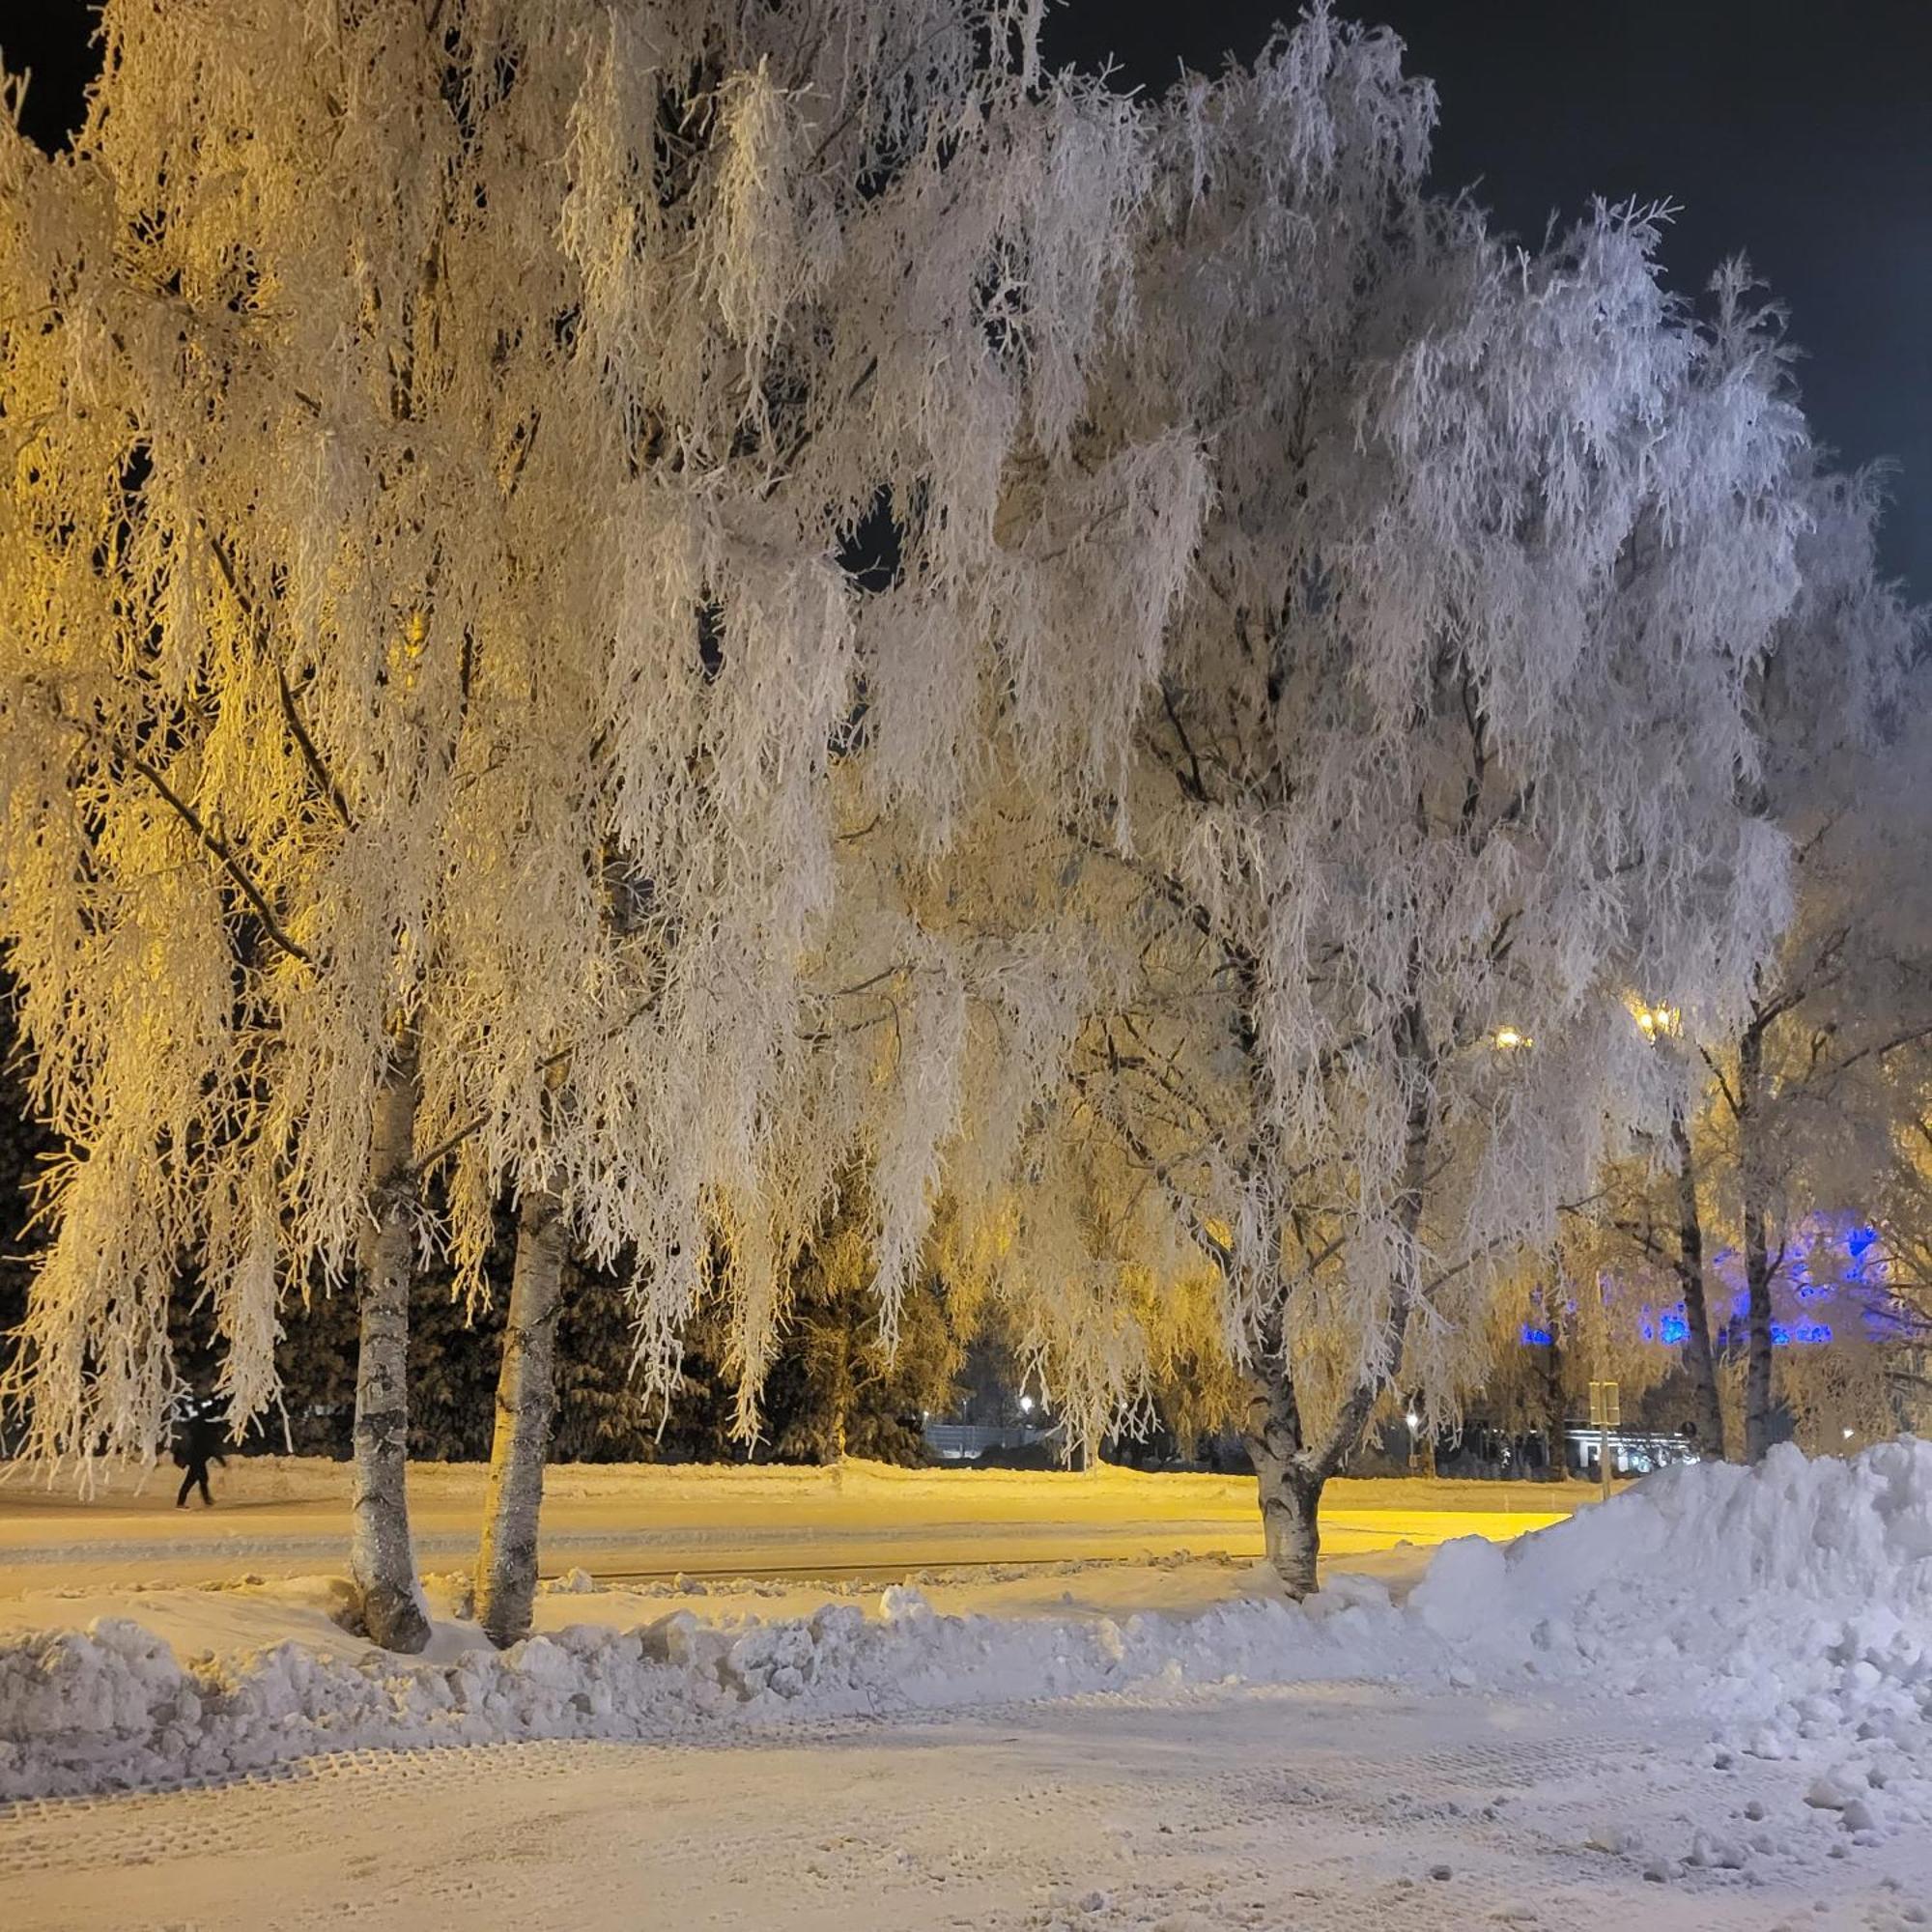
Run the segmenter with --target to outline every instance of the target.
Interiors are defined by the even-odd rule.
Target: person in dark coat
[[[205,1506],[213,1506],[207,1467],[211,1460],[225,1465],[219,1404],[211,1396],[195,1397],[179,1430],[176,1460],[185,1471],[176,1498],[176,1508],[185,1507],[191,1490],[198,1486]]]

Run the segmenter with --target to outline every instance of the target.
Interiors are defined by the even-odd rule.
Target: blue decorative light
[[[1847,1280],[1854,1283],[1862,1283],[1865,1278],[1866,1255],[1876,1241],[1877,1235],[1875,1227],[1866,1226],[1851,1229],[1845,1237],[1848,1260],[1845,1275]]]
[[[1774,1348],[1830,1347],[1833,1339],[1833,1323],[1817,1318],[1840,1306],[1850,1312],[1836,1320],[1839,1326],[1856,1317],[1866,1336],[1885,1342],[1896,1335],[1899,1321],[1885,1291],[1885,1262],[1876,1228],[1846,1215],[1818,1214],[1792,1231],[1789,1247],[1781,1248],[1773,1285],[1780,1306],[1797,1312],[1769,1325]],[[1710,1253],[1707,1300],[1713,1346],[1727,1351],[1744,1348],[1749,1320],[1749,1293],[1743,1284],[1744,1257],[1738,1247],[1724,1246]],[[1621,1319],[1632,1321],[1642,1342],[1675,1350],[1690,1339],[1686,1304],[1681,1301],[1638,1305]],[[1525,1323],[1519,1332],[1523,1346],[1552,1346],[1550,1330]]]
[[[1772,1344],[1774,1348],[1829,1344],[1832,1338],[1832,1331],[1829,1324],[1812,1321],[1802,1321],[1794,1326],[1775,1321],[1771,1325]]]

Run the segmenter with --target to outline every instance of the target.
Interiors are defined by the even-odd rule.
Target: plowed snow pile
[[[1594,1694],[1664,1701],[1710,1716],[1720,1766],[1729,1752],[1826,1762],[1809,1802],[1841,1812],[1855,1830],[1883,1815],[1882,1790],[1920,1816],[1932,1769],[1932,1442],[1909,1438],[1870,1448],[1852,1461],[1807,1460],[1791,1447],[1775,1450],[1759,1470],[1707,1463],[1660,1474],[1609,1504],[1520,1541],[1506,1552],[1463,1541],[1444,1548],[1408,1599],[1407,1614],[1461,1652],[1473,1680],[1501,1683],[1542,1676],[1585,1681]]]
[[[795,1620],[704,1622],[683,1609],[639,1631],[579,1626],[498,1654],[445,1628],[436,1661],[321,1653],[298,1642],[182,1664],[161,1639],[125,1620],[32,1635],[0,1648],[0,1799],[76,1792],[225,1775],[342,1748],[550,1738],[664,1738],[727,1727],[1195,1684],[1367,1678],[1471,1688],[1562,1681],[1574,1694],[1653,1699],[1709,1714],[1716,1751],[1804,1759],[1814,1805],[1838,1811],[1853,1834],[1899,1827],[1922,1813],[1932,1761],[1932,1444],[1906,1439],[1839,1463],[1779,1450],[1757,1471],[1712,1463],[1679,1470],[1502,1550],[1475,1541],[1447,1545],[1402,1607],[1377,1582],[1345,1576],[1305,1606],[1246,1595],[1191,1617],[937,1616],[915,1589],[887,1589],[871,1617],[844,1603]]]

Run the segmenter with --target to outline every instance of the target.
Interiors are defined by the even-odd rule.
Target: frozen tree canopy
[[[830,768],[863,731],[884,790],[945,820],[972,781],[989,691],[1033,756],[1083,785],[1106,748],[1084,717],[1132,714],[1203,492],[1191,442],[1168,436],[1074,462],[1069,431],[1094,346],[1119,322],[1121,221],[1146,168],[1122,102],[1037,74],[1028,5],[853,0],[786,7],[569,0],[224,0],[193,9],[109,6],[106,71],[72,154],[50,159],[0,130],[0,403],[13,476],[0,566],[4,910],[43,1105],[71,1148],[22,1354],[40,1448],[144,1450],[159,1422],[169,1286],[191,1266],[213,1293],[238,1415],[270,1399],[277,1285],[338,1281],[375,1224],[480,1261],[502,1185],[554,1189],[595,1254],[632,1250],[661,1327],[676,1322],[720,1218],[748,1250],[746,1201],[821,1189],[833,1167],[779,1177],[802,1036],[799,971],[832,901],[840,798]],[[876,503],[890,505],[899,560],[893,587],[862,611],[837,553]],[[445,1221],[414,1218],[428,1173],[448,1172]],[[1052,509],[1008,504],[1015,469]]]
[[[1245,70],[1145,102],[1037,65],[1038,0],[218,0],[187,10],[109,0],[106,71],[73,153],[50,160],[0,128],[0,416],[14,479],[0,550],[0,904],[44,1108],[70,1147],[18,1371],[43,1451],[146,1450],[167,1381],[165,1304],[184,1269],[213,1294],[238,1414],[270,1401],[277,1296],[407,1270],[409,1247],[447,1242],[474,1283],[504,1194],[551,1200],[592,1257],[632,1261],[645,1352],[664,1361],[713,1267],[729,1283],[748,1427],[793,1262],[843,1179],[862,1170],[881,1312],[933,1260],[1015,1306],[1022,1336],[1088,1427],[1212,1328],[1252,1378],[1249,1426],[1283,1565],[1312,1575],[1312,1496],[1392,1385],[1452,1406],[1491,1345],[1497,1291],[1542,1256],[1633,1119],[1662,1119],[1673,1084],[1630,1009],[1664,997],[1697,1029],[1729,1023],[1787,913],[1786,839],[1764,812],[1760,671],[1814,575],[1817,470],[1774,319],[1728,271],[1698,310],[1663,291],[1651,214],[1607,207],[1533,251],[1422,185],[1435,103],[1389,38],[1313,13]],[[862,526],[889,533],[877,570],[843,567]]]
[[[1662,291],[1643,212],[1604,210],[1536,255],[1491,238],[1476,211],[1422,191],[1432,97],[1400,74],[1395,43],[1315,16],[1225,82],[1184,84],[1151,118],[1152,188],[1134,220],[1136,325],[1096,393],[1090,435],[1149,442],[1182,426],[1201,438],[1216,497],[1117,792],[1070,814],[1051,798],[992,842],[1062,888],[1112,957],[1046,1139],[1090,1148],[1129,1245],[1155,1201],[1223,1274],[1230,1345],[1258,1376],[1249,1444],[1318,1487],[1394,1380],[1449,1402],[1488,1352],[1487,1297],[1518,1266],[1543,1259],[1619,1129],[1661,1096],[1629,1004],[1658,994],[1701,1016],[1732,1012],[1785,910],[1783,841],[1741,801],[1760,762],[1749,701],[1755,672],[1799,590],[1808,446],[1775,329],[1727,277],[1706,326]]]

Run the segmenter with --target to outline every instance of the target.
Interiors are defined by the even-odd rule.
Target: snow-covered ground
[[[347,1923],[410,1932],[567,1926],[578,1932],[720,1926],[756,1932],[1901,1932],[1924,1922],[1926,1851],[1903,1837],[1834,1860],[1835,1819],[1806,1809],[1778,1767],[1747,1763],[1725,1775],[1698,1763],[1694,1723],[1579,1710],[1549,1694],[1482,1697],[1359,1684],[1122,1693],[952,1717],[787,1728],[730,1747],[559,1744],[324,1758],[273,1781],[27,1808],[0,1827],[0,1897],[14,1932],[194,1927],[196,1932],[297,1932]],[[1772,1834],[1784,1848],[1742,1872],[1684,1864],[1695,1818]],[[1669,1876],[1645,1880],[1653,1856]]]
[[[430,1658],[408,1662],[371,1651],[327,1622],[322,1584],[151,1592],[157,1616],[0,1641],[0,1787],[26,1798],[0,1820],[0,1873],[10,1926],[479,1922],[1014,1927],[1475,1926],[1840,1927],[1884,1932],[1932,1921],[1932,1444],[1903,1443],[1815,1464],[1782,1451],[1759,1474],[1718,1465],[1674,1472],[1511,1547],[1452,1543],[1412,1588],[1345,1572],[1309,1606],[1282,1604],[1233,1559],[960,1575],[887,1589],[551,1589],[537,1637],[499,1658],[446,1613]],[[260,1614],[303,1635],[185,1664],[193,1598],[219,1605],[241,1633]],[[37,1802],[27,1795],[185,1780],[201,1788]]]

